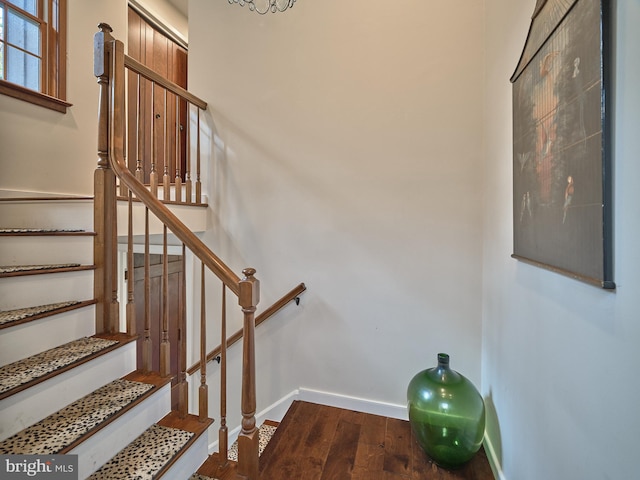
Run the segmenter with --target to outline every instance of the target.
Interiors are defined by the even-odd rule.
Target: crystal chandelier
[[[248,5],[251,11],[255,11],[261,15],[267,13],[270,9],[272,13],[279,12],[283,12],[294,5],[296,0],[228,0],[229,4],[238,4],[241,6]]]

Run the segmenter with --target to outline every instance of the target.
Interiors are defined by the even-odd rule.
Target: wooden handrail
[[[302,293],[306,290],[306,285],[303,283],[300,284],[271,305],[271,306],[255,317],[255,326],[257,327],[289,303],[297,298]],[[227,338],[226,344],[227,348],[238,342],[243,337],[243,329],[240,329]],[[210,362],[216,358],[221,353],[222,345],[219,345],[207,354],[206,361]],[[189,375],[193,375],[200,367],[200,360],[186,370]]]
[[[161,76],[161,75],[131,57],[125,54],[124,58],[125,66],[131,70],[139,74],[145,78],[161,86],[167,90],[190,102],[192,104],[204,110],[207,108],[207,103],[183,88]]]
[[[109,97],[110,103],[110,111],[115,113],[110,116],[108,157],[112,168],[119,178],[152,213],[182,242],[233,292],[238,296],[240,278],[227,266],[189,229],[131,173],[126,164],[125,157],[124,123],[125,101],[124,69],[117,66],[123,64],[124,48],[122,42],[113,39],[111,57],[111,74],[121,78],[115,78],[109,85],[111,92]]]
[[[243,315],[243,329],[232,336],[229,345],[242,339],[241,430],[238,436],[238,478],[258,480],[259,435],[256,420],[256,385],[255,328],[306,289],[305,285],[301,284],[256,317],[256,311],[260,298],[260,282],[255,276],[255,268],[245,268],[240,278],[212,252],[157,196],[157,178],[154,173],[155,141],[151,142],[151,191],[142,183],[137,166],[135,176],[126,163],[127,114],[125,92],[126,68],[138,74],[138,90],[141,76],[151,81],[151,99],[156,84],[164,89],[164,114],[167,115],[167,91],[172,92],[197,107],[198,132],[200,123],[200,109],[206,108],[206,103],[124,54],[124,44],[110,36],[111,28],[102,23],[94,41],[94,72],[100,88],[98,131],[98,166],[94,179],[96,194],[94,221],[96,228],[94,251],[96,270],[94,289],[98,306],[96,313],[96,330],[101,333],[119,330],[117,285],[117,242],[116,183],[119,178],[121,192],[129,199],[128,248],[128,270],[132,270],[132,204],[134,197],[145,205],[145,319],[143,349],[143,370],[152,369],[150,358],[149,285],[149,211],[163,224],[162,280],[163,312],[161,325],[160,374],[170,376],[169,310],[167,300],[169,296],[167,236],[169,230],[182,242],[183,260],[187,248],[201,263],[201,279],[200,362],[194,368],[201,371],[201,384],[199,390],[199,417],[201,421],[208,421],[208,400],[206,340],[205,273],[208,268],[222,283],[224,292],[228,289],[237,296]],[[222,398],[220,445],[225,445],[227,440],[226,417],[226,379],[221,386]],[[197,135],[196,198],[200,199],[200,136]],[[179,411],[185,415],[187,410],[187,385],[180,385]],[[164,198],[169,201],[169,167],[165,161],[163,168]],[[134,329],[133,304],[130,300],[127,310],[130,330]],[[177,348],[180,357],[184,354],[184,336]],[[180,383],[185,381],[185,359],[181,366]],[[187,195],[190,199],[190,174],[187,169]],[[180,151],[180,141],[176,131],[176,151]],[[222,325],[222,338],[226,338],[226,326]],[[176,165],[176,177],[180,177],[180,167]],[[169,141],[164,124],[165,142]],[[132,283],[128,287],[132,301]],[[190,125],[187,121],[187,140]],[[127,279],[133,283],[133,274]],[[165,143],[164,152],[170,147]],[[226,345],[220,347],[224,353]],[[136,114],[140,114],[138,104]]]

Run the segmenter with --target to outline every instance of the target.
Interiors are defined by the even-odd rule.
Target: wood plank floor
[[[445,470],[432,463],[419,446],[412,434],[410,424],[406,421],[304,402],[295,401],[260,458],[260,479],[265,480],[494,480],[492,472],[483,449],[463,468],[452,471]]]

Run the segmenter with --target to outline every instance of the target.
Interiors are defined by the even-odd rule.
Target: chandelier
[[[266,14],[270,9],[272,13],[279,12],[283,12],[294,5],[296,0],[228,0],[229,4],[238,4],[241,6],[248,5],[251,11],[255,11],[261,15]]]

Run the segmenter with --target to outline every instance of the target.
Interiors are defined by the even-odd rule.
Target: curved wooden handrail
[[[167,233],[168,229],[182,242],[183,260],[187,247],[201,263],[201,280],[200,359],[201,383],[198,391],[199,419],[204,422],[208,420],[207,358],[206,353],[205,269],[209,269],[223,284],[223,293],[227,287],[236,296],[243,315],[243,330],[231,336],[237,340],[242,339],[241,411],[242,415],[241,430],[238,436],[238,478],[257,480],[259,475],[259,433],[256,424],[256,385],[255,328],[307,288],[302,283],[256,318],[256,308],[260,301],[260,283],[253,268],[244,268],[242,279],[226,265],[156,196],[156,192],[149,190],[126,165],[127,134],[126,127],[127,117],[125,91],[126,68],[153,82],[152,87],[156,84],[170,91],[198,107],[198,128],[200,108],[207,108],[205,103],[124,54],[124,44],[110,36],[111,26],[99,24],[100,31],[94,36],[94,72],[100,87],[98,110],[98,165],[94,175],[94,187],[96,192],[94,257],[98,259],[94,284],[95,299],[100,308],[96,308],[96,330],[100,332],[116,332],[119,328],[117,245],[116,178],[130,200],[134,196],[145,205],[145,277],[149,278],[148,263],[148,220],[150,211],[163,225],[163,298],[168,298]],[[164,315],[162,321],[162,341],[160,345],[160,373],[168,375],[171,345],[168,341],[168,317]],[[221,386],[221,445],[226,445],[226,380]],[[187,403],[187,389],[183,384],[179,409],[184,413]],[[199,135],[196,189],[196,197],[200,199]],[[223,303],[221,336],[226,339],[226,307]],[[133,324],[133,308],[127,308],[128,330]],[[179,377],[186,379],[183,360]],[[145,318],[145,337],[151,331]],[[131,270],[133,261],[129,254],[128,263]],[[129,231],[130,246],[132,227],[130,219]],[[145,278],[145,297],[149,286]],[[165,191],[170,187],[163,178]],[[189,122],[187,122],[187,138],[189,135]],[[166,163],[163,176],[167,177]],[[129,200],[130,218],[132,201]],[[163,311],[169,312],[166,303]],[[191,197],[187,187],[187,198]],[[154,186],[155,176],[150,183]]]
[[[255,317],[255,325],[256,327],[268,319],[290,302],[294,300],[307,289],[305,283],[301,283],[278,300],[271,306]],[[243,329],[240,329],[227,338],[226,346],[229,347],[241,340],[243,335]],[[206,361],[209,362],[216,358],[221,353],[222,345],[220,344],[206,355]],[[201,363],[199,361],[186,370],[189,375],[193,375],[200,367]]]
[[[125,157],[124,125],[125,97],[124,68],[118,67],[124,64],[124,46],[122,42],[115,40],[111,42],[111,74],[115,76],[114,81],[108,82],[111,90],[110,101],[110,110],[116,114],[110,115],[109,128],[109,147],[108,158],[112,168],[119,178],[152,213],[182,242],[204,263],[234,294],[239,295],[239,286],[240,278],[218,257],[159,200],[131,173],[126,164]]]
[[[161,86],[186,100],[203,110],[207,109],[207,103],[176,84],[166,79],[151,69],[131,57],[125,54],[124,59],[125,67],[127,67],[131,70],[149,80]]]

